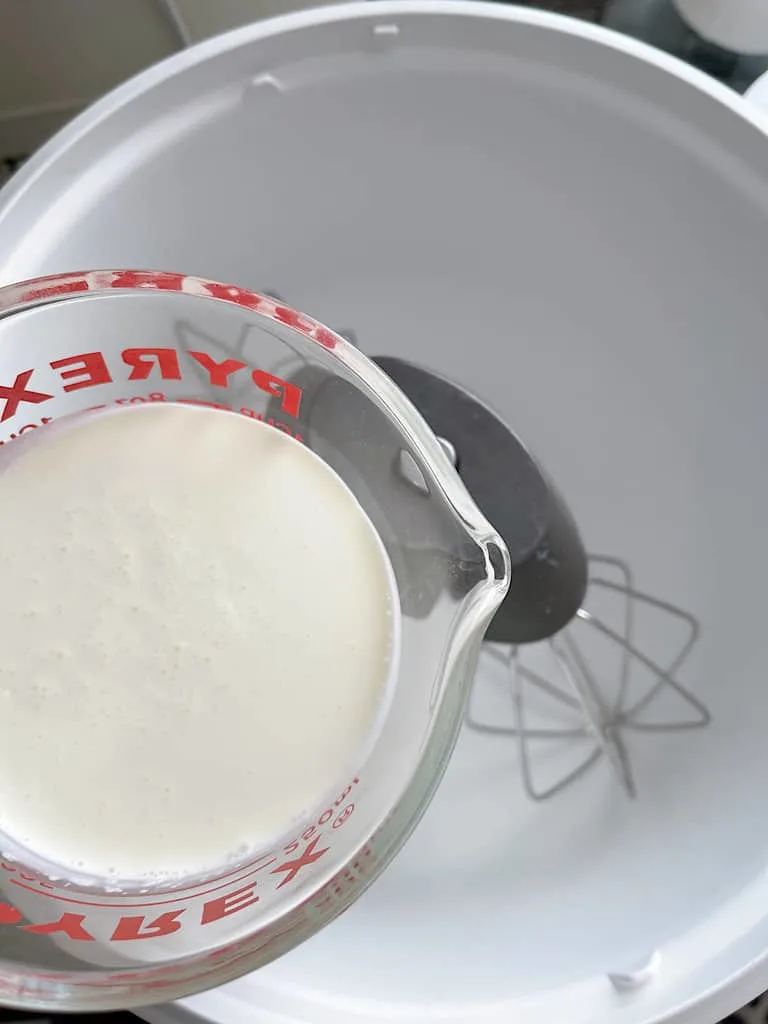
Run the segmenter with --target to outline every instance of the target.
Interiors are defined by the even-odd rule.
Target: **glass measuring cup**
[[[509,557],[502,540],[476,508],[433,433],[390,379],[340,336],[278,301],[234,287],[167,272],[101,271],[41,279],[0,289],[0,455],[23,450],[5,446],[28,435],[44,442],[43,430],[62,416],[155,402],[180,401],[222,408],[264,421],[310,447],[339,473],[363,506],[380,535],[394,570],[401,612],[400,665],[386,719],[367,758],[291,833],[256,855],[207,875],[149,889],[90,878],[62,877],[0,835],[0,1002],[25,1008],[104,1009],[161,1002],[222,983],[276,958],[318,930],[349,906],[395,855],[431,799],[457,736],[481,640],[509,585]]]

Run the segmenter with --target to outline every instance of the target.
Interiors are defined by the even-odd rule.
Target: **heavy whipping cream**
[[[0,831],[64,871],[146,880],[200,873],[277,840],[356,766],[382,712],[396,661],[397,612],[390,565],[371,522],[341,479],[312,452],[278,430],[235,414],[177,404],[157,403],[54,425],[4,449],[0,461],[0,562],[2,634],[0,657]]]

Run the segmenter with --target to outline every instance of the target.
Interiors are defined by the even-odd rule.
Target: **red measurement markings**
[[[165,912],[148,923],[144,915],[130,916],[121,917],[111,936],[111,941],[131,941],[143,939],[160,937],[175,933],[183,927],[179,919],[186,909],[182,908],[174,911]]]
[[[90,290],[91,286],[87,278],[81,275],[68,275],[64,277],[54,275],[40,278],[25,285],[17,285],[13,290],[19,290],[20,294],[12,299],[10,303],[17,302],[30,303],[39,301],[46,298],[52,298]]]
[[[305,843],[298,856],[289,856],[274,867],[277,858],[269,856],[239,878],[197,893],[180,893],[168,900],[149,903],[137,903],[129,906],[91,902],[41,891],[11,878],[11,882],[39,895],[45,895],[58,902],[96,908],[100,911],[114,909],[117,919],[109,938],[109,942],[125,942],[169,936],[183,930],[185,922],[205,926],[251,907],[261,901],[257,889],[259,882],[252,876],[260,871],[271,868],[269,875],[283,876],[275,889],[293,882],[305,868],[317,862],[330,850],[329,846],[319,847],[323,835],[319,833]],[[0,925],[18,927],[29,934],[46,935],[61,934],[75,941],[94,942],[94,937],[88,927],[87,912],[64,911],[55,920],[23,924],[24,914],[10,903],[0,903]],[[316,896],[307,898],[305,905],[322,909],[347,892],[350,886],[356,886],[367,873],[370,846],[365,846],[353,862],[344,868]],[[124,910],[156,907],[165,903],[211,895],[222,888],[226,891],[204,902],[197,913],[192,916],[190,906],[178,907],[156,915],[119,913]],[[291,932],[304,927],[304,921],[291,915],[290,927],[272,935],[250,953],[278,942]],[[354,810],[354,804],[347,804],[333,821],[345,822]],[[14,866],[0,861],[3,870],[30,879],[34,877],[22,873]],[[303,843],[298,840],[285,847],[286,851],[296,852]],[[233,890],[232,885],[246,880],[250,875],[250,881]],[[227,956],[226,951],[215,951],[211,956]],[[305,830],[304,835],[318,827],[314,825]],[[329,820],[325,811],[319,819]],[[348,795],[346,789],[340,801]],[[357,778],[348,789],[357,783]]]
[[[282,422],[276,421],[271,417],[265,418],[262,413],[256,413],[255,410],[241,407],[237,410],[240,414],[257,420],[275,428],[289,435],[299,442],[304,443],[304,438],[299,432],[295,431],[289,426]]]
[[[116,399],[113,404],[118,405],[139,404],[143,404],[147,402],[163,402],[167,401],[165,394],[161,392],[152,392],[145,396],[133,396],[125,398]],[[98,408],[105,408],[104,405]]]
[[[182,274],[126,270],[124,271],[82,272],[66,275],[51,275],[0,289],[0,308],[8,309],[18,304],[28,304],[38,302],[42,299],[89,291],[105,292],[111,289],[152,289],[157,291],[176,292],[219,299],[258,312],[266,318],[287,325],[326,348],[334,349],[341,340],[330,330],[311,318],[290,308],[268,296],[254,293],[240,287]]]
[[[26,388],[35,371],[34,368],[18,373],[12,386],[0,385],[0,398],[6,400],[0,418],[0,422],[5,421],[15,415],[21,403],[38,404],[45,402],[51,399],[53,395],[43,392],[39,392]]]
[[[114,907],[117,919],[109,940],[113,942],[135,941],[172,935],[183,928],[183,915],[189,915],[189,907],[183,907],[164,912],[151,919],[142,914],[119,914],[119,907]],[[21,924],[23,913],[11,904],[1,903],[0,908],[0,925],[15,926],[30,934],[43,935],[62,934],[74,941],[94,941],[94,935],[87,929],[87,913],[63,912],[55,920],[39,923]],[[225,893],[203,903],[197,920],[200,926],[206,926],[254,905],[261,899],[256,890],[258,882],[253,881],[246,886]],[[113,909],[109,904],[100,909]]]
[[[171,935],[183,929],[185,921],[205,926],[260,903],[255,875],[263,871],[280,878],[274,890],[280,889],[296,880],[304,869],[316,863],[331,850],[331,845],[321,845],[324,827],[330,823],[332,829],[339,829],[354,813],[355,803],[346,801],[360,781],[356,776],[314,822],[305,828],[300,837],[284,846],[280,858],[269,852],[246,865],[235,867],[229,876],[220,876],[214,880],[220,883],[202,890],[176,889],[158,900],[129,903],[121,899],[119,903],[82,899],[65,895],[49,882],[23,871],[19,866],[0,860],[0,870],[7,874],[12,884],[39,896],[45,896],[56,903],[86,908],[83,912],[66,911],[53,921],[22,924],[24,917],[19,909],[8,903],[0,903],[0,925],[18,927],[32,934],[48,935],[60,933],[75,941],[94,941],[86,924],[89,907],[95,911],[114,910],[117,918],[109,942],[135,941]],[[339,885],[359,882],[363,857],[369,856],[367,849],[319,894],[314,904],[319,908],[343,892]],[[188,904],[156,915],[124,913],[129,910],[146,910],[180,902]],[[191,915],[189,902],[206,896],[212,897],[203,903],[198,914]],[[268,942],[278,941],[274,935]]]
[[[354,812],[355,808],[355,803],[349,803],[334,821],[332,827],[333,829],[337,829],[343,826],[343,825],[351,816]]]
[[[315,863],[331,849],[330,844],[317,849],[323,837],[323,829],[330,824],[332,829],[340,829],[355,811],[355,805],[352,801],[342,807],[353,790],[360,782],[356,776],[331,805],[322,812],[314,823],[306,827],[301,835],[283,847],[282,852],[286,858],[270,871],[271,875],[283,875],[275,889],[279,889],[295,880],[303,869]],[[303,845],[303,850],[297,857],[293,857]]]
[[[25,882],[35,883],[44,888],[53,890],[56,887],[50,882],[37,875],[27,873],[18,866],[0,859],[0,871],[9,874],[17,874],[19,879],[21,879]]]
[[[257,413],[254,409],[242,407],[236,408],[225,403],[208,401],[200,399],[188,398],[175,399],[169,398],[162,392],[153,392],[146,396],[133,396],[129,398],[122,398],[114,400],[113,404],[119,405],[138,404],[155,401],[167,401],[213,409],[234,412],[244,416],[264,423],[289,435],[299,442],[304,443],[304,439],[302,435],[283,422],[275,421],[273,417],[265,418],[262,413]],[[90,411],[94,411],[108,407],[105,405],[91,407]]]
[[[211,386],[228,387],[231,376],[244,370],[249,372],[253,383],[259,390],[273,398],[279,399],[281,409],[288,417],[298,417],[301,405],[302,391],[299,387],[262,369],[251,369],[243,362],[231,359],[219,362],[202,352],[186,352],[189,356],[208,371]],[[147,380],[156,369],[162,380],[182,380],[182,372],[178,350],[171,348],[141,349],[125,349],[121,355],[123,362],[131,368],[128,380]]]
[[[0,904],[0,924],[18,924],[23,918],[23,916],[19,910],[10,904],[4,902]]]
[[[295,879],[303,868],[309,866],[317,861],[328,852],[329,848],[316,849],[320,839],[319,835],[305,846],[304,850],[299,857],[287,860],[271,870],[270,874],[286,873],[277,886],[278,890]]]
[[[133,348],[122,351],[121,356],[123,361],[131,370],[128,376],[128,380],[147,380],[156,368],[163,380],[181,380],[182,376],[177,349],[169,348]]]
[[[282,852],[287,855],[295,853],[299,848],[302,842],[307,842],[315,836],[322,834],[322,828],[330,822],[336,814],[338,809],[342,806],[352,792],[354,787],[359,784],[359,778],[355,777],[335,800],[331,806],[326,808],[314,823],[306,827],[301,834],[292,841],[282,847]],[[337,821],[343,815],[344,822],[352,815],[355,804],[351,804],[352,810],[337,817]]]
[[[62,380],[72,382],[64,385],[63,389],[65,393],[112,382],[112,378],[102,352],[91,352],[57,360],[50,363],[51,369],[58,370]]]
[[[44,417],[37,423],[31,423],[27,424],[8,436],[8,441],[12,441],[30,431],[53,422],[52,418],[48,417]],[[0,439],[0,446],[4,445],[6,441]]]
[[[39,924],[22,925],[20,929],[30,934],[47,935],[61,933],[76,941],[94,941],[94,936],[84,927],[85,915],[65,912],[56,921]]]
[[[224,967],[231,968],[242,961],[252,961],[257,953],[263,954],[266,949],[273,946],[289,947],[295,943],[286,943],[287,937],[306,928],[307,920],[303,913],[291,914],[287,926],[278,930],[270,929],[270,933],[261,941],[257,942],[250,936],[222,948],[210,951],[198,960],[193,968],[195,980],[217,977]],[[124,983],[133,980],[140,980],[144,989],[161,990],[177,986],[179,982],[179,964],[170,963],[147,971],[137,972],[112,972],[105,979],[106,984]],[[104,986],[104,982],[86,982],[81,983],[85,987],[99,988]],[[148,980],[148,973],[153,980]]]
[[[372,852],[370,845],[366,845],[360,851],[354,861],[335,875],[311,901],[311,905],[316,909],[321,911],[336,903],[338,899],[347,895],[351,889],[359,886],[365,877],[371,873],[374,861],[369,860]]]
[[[178,888],[169,892],[163,899],[146,901],[130,902],[121,898],[119,906],[113,902],[81,899],[65,895],[51,884],[36,879],[36,885],[52,891],[48,892],[13,878],[9,879],[10,883],[36,895],[46,896],[55,901],[73,905],[103,909],[139,909],[152,908],[199,898],[229,888],[233,885],[243,881],[272,866],[279,859],[272,853],[261,856],[250,864],[240,865],[228,874],[219,876],[215,879],[219,884],[200,890]],[[3,864],[1,869],[10,872],[17,870]],[[19,878],[28,877],[19,873]]]
[[[287,434],[303,444],[305,439],[300,432],[294,430],[288,425],[271,417],[265,418],[262,413],[258,413],[253,409],[243,407],[237,408],[225,403],[212,402],[195,399],[180,399],[168,398],[163,392],[152,392],[143,396],[134,396],[118,398],[111,402],[87,407],[81,412],[97,412],[108,408],[112,405],[123,406],[144,404],[148,402],[174,402],[226,411],[235,412],[248,418],[254,419],[264,423]],[[53,422],[53,417],[44,417],[37,423],[31,423],[27,424],[8,436],[7,440],[0,440],[0,446],[19,437],[28,432]]]
[[[201,924],[205,925],[223,918],[255,904],[260,898],[255,892],[256,883],[225,894],[214,900],[207,902],[203,907],[201,918]]]
[[[129,348],[122,351],[118,360],[113,357],[111,368],[104,352],[98,351],[74,354],[51,362],[47,366],[57,373],[61,381],[61,391],[66,393],[113,383],[117,380],[141,381],[156,377],[169,381],[183,380],[185,368],[180,357],[184,356],[206,369],[211,386],[226,388],[235,374],[246,372],[257,390],[278,401],[282,412],[289,418],[299,418],[302,398],[301,388],[263,369],[249,367],[246,363],[232,359],[217,361],[203,351],[187,352],[172,348],[159,347],[155,348]],[[0,384],[1,423],[15,416],[22,404],[38,405],[49,401],[56,396],[48,391],[36,390],[31,381],[37,370],[32,368],[17,373],[12,384]]]
[[[187,353],[200,364],[208,373],[210,386],[221,387],[228,387],[230,383],[229,377],[247,367],[246,363],[232,358],[228,358],[218,362],[205,352],[191,351]]]

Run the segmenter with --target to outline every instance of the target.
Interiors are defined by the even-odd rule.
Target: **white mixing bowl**
[[[53,139],[0,194],[0,278],[3,282],[82,267],[128,265],[166,268],[278,291],[293,305],[340,329],[352,328],[364,352],[411,357],[461,381],[494,404],[536,452],[570,501],[590,550],[620,555],[633,565],[638,586],[687,609],[701,621],[701,639],[680,677],[710,708],[711,726],[691,733],[634,733],[626,739],[639,794],[629,802],[603,763],[551,801],[535,804],[523,795],[514,741],[466,731],[433,806],[404,851],[367,895],[333,926],[258,974],[149,1017],[159,1022],[203,1018],[228,1024],[371,1024],[375,1022],[633,1024],[715,1021],[768,986],[768,678],[768,466],[765,455],[768,432],[768,141],[765,118],[737,96],[663,54],[592,26],[525,9],[457,0],[388,0],[307,11],[235,31],[173,57],[110,94]],[[573,749],[565,742],[543,754],[542,770],[567,765]],[[657,713],[673,720],[682,711],[668,694]]]

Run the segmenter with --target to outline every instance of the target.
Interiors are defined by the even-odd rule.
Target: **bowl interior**
[[[499,409],[551,473],[574,511],[590,551],[626,558],[641,589],[684,607],[701,621],[701,639],[681,676],[713,714],[707,730],[627,737],[639,798],[627,802],[603,764],[558,798],[536,806],[523,796],[514,741],[464,733],[440,794],[410,843],[369,894],[336,925],[258,975],[260,989],[298,986],[320,998],[476,1004],[534,997],[641,965],[661,950],[660,978],[680,937],[709,935],[720,915],[764,875],[768,851],[765,649],[768,477],[760,468],[768,421],[765,274],[768,141],[725,104],[633,56],[525,19],[362,13],[272,39],[245,33],[152,87],[145,83],[30,170],[0,217],[0,276],[4,281],[83,266],[139,265],[169,268],[273,291],[335,329],[352,329],[363,352],[407,356],[464,383]],[[545,775],[573,763],[575,745],[557,742],[536,753]],[[710,954],[749,930],[744,915],[724,923]],[[485,658],[477,684],[505,694],[497,665]],[[686,714],[670,695],[655,708],[661,718]],[[646,644],[657,642],[650,619]]]

